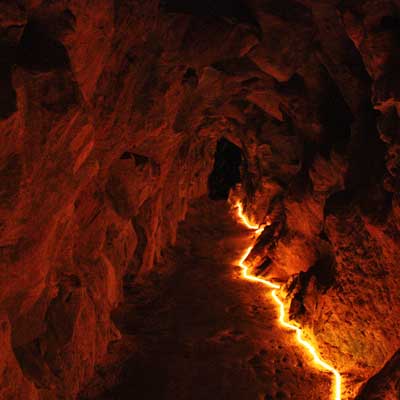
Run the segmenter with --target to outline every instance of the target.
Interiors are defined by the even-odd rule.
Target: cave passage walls
[[[165,247],[174,244],[178,222],[184,218],[190,200],[208,193],[216,150],[224,140],[240,153],[239,177],[247,213],[259,223],[271,220],[271,227],[262,234],[248,260],[264,276],[290,281],[286,289],[291,316],[301,323],[327,359],[344,374],[348,398],[393,399],[398,397],[398,351],[400,347],[400,310],[398,273],[400,212],[399,189],[399,79],[400,3],[396,0],[317,1],[301,0],[186,1],[84,0],[0,0],[0,332],[0,399],[34,399],[74,398],[107,352],[107,345],[121,336],[109,317],[112,310],[124,299],[123,284],[144,278],[155,269]]]

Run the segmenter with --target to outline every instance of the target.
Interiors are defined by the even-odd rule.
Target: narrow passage
[[[115,343],[108,360],[112,365],[99,368],[98,375],[80,396],[84,399],[201,400],[270,400],[280,399],[317,400],[330,399],[331,377],[310,366],[310,358],[300,352],[293,335],[289,335],[276,323],[277,310],[264,286],[242,279],[240,267],[236,265],[242,254],[253,243],[253,233],[234,220],[228,204],[201,199],[193,204],[185,222],[180,225],[177,246],[166,252],[164,262],[156,266],[150,278],[143,284],[134,283],[127,293],[127,301],[115,314],[114,319],[123,336],[122,340]],[[112,364],[113,354],[124,353],[126,358],[119,364]]]

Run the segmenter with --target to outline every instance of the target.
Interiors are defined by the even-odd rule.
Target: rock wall
[[[247,210],[257,222],[271,222],[248,259],[259,272],[280,280],[291,278],[286,288],[291,314],[318,343],[322,352],[345,374],[352,398],[361,384],[380,371],[400,347],[398,277],[400,206],[399,193],[398,43],[400,35],[399,4],[396,0],[319,1],[269,0],[187,2],[179,0],[150,1],[120,0],[0,0],[0,124],[2,135],[0,154],[0,292],[2,359],[1,398],[73,398],[106,352],[108,343],[120,336],[110,319],[110,312],[123,298],[123,280],[145,279],[166,246],[174,243],[178,222],[184,218],[189,200],[206,193],[217,140],[222,136],[241,148],[243,154],[242,175]],[[393,389],[381,389],[380,398],[393,398]],[[362,398],[373,398],[373,390],[367,385]],[[396,369],[384,367],[382,374],[394,375]]]
[[[2,65],[1,81],[8,92],[2,90],[1,115],[2,146],[0,152],[1,199],[0,212],[1,257],[0,301],[2,317],[1,399],[49,399],[74,398],[82,384],[92,376],[95,364],[105,355],[109,341],[118,339],[119,334],[110,319],[110,312],[123,298],[123,279],[144,279],[165,246],[174,242],[178,222],[184,218],[189,200],[206,192],[217,137],[199,132],[199,116],[187,115],[187,101],[194,101],[190,111],[201,113],[203,96],[214,97],[209,91],[210,79],[206,74],[185,79],[186,63],[174,59],[174,37],[163,45],[161,37],[176,35],[172,19],[161,20],[156,2],[134,3],[91,0],[87,1],[25,2],[0,2]]]
[[[360,398],[399,398],[397,368],[384,367],[399,349],[399,311],[397,260],[399,256],[398,206],[397,133],[398,114],[396,89],[397,85],[397,52],[400,28],[398,3],[388,1],[355,1],[351,2],[296,3],[301,16],[293,17],[293,8],[279,9],[272,5],[259,12],[258,20],[280,21],[261,24],[264,37],[280,37],[275,56],[268,47],[268,66],[253,61],[275,78],[275,87],[279,95],[279,106],[282,116],[272,113],[271,96],[266,96],[263,103],[257,103],[270,116],[255,131],[252,145],[247,144],[251,186],[248,181],[248,210],[259,223],[269,221],[273,224],[265,230],[249,258],[256,270],[270,277],[282,280],[290,278],[286,288],[288,306],[292,317],[302,325],[323,356],[342,372],[347,389],[344,398],[354,398],[360,389]],[[281,60],[286,48],[301,52],[295,57]],[[374,388],[374,383],[362,384],[382,369],[373,382],[382,382]]]

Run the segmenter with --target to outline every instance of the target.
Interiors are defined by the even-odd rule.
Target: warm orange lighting
[[[274,290],[271,291],[271,297],[277,305],[279,309],[279,322],[283,327],[296,332],[296,336],[298,343],[310,353],[313,358],[314,363],[323,369],[331,373],[334,377],[334,383],[333,400],[341,400],[341,375],[336,369],[321,359],[316,350],[309,342],[304,339],[302,329],[290,323],[285,320],[285,309],[284,304],[277,295],[276,290],[280,289],[280,285],[277,284],[265,279],[256,276],[249,273],[249,268],[246,264],[245,261],[254,246],[254,245],[247,247],[240,260],[239,265],[242,270],[242,274],[245,279],[255,282],[258,282]],[[250,222],[243,212],[243,207],[241,203],[236,202],[237,214],[240,220],[245,226],[254,231],[257,237],[262,231],[264,229]]]
[[[281,287],[280,286],[267,280],[261,278],[251,274],[248,271],[248,266],[245,265],[245,260],[251,251],[253,247],[254,246],[251,246],[247,248],[240,261],[239,260],[239,265],[242,269],[242,276],[248,280],[261,283],[270,288],[274,289],[278,289]]]
[[[279,321],[281,325],[288,329],[292,330],[296,332],[297,341],[311,354],[315,363],[324,369],[328,371],[334,375],[335,383],[335,387],[333,399],[336,400],[341,400],[341,378],[340,374],[337,370],[327,363],[321,359],[316,350],[312,345],[303,338],[303,334],[301,328],[298,327],[285,321],[285,311],[284,304],[279,298],[276,293],[275,288],[271,293],[272,297],[279,307]]]
[[[262,232],[264,228],[257,225],[253,224],[243,212],[243,207],[241,203],[239,202],[237,202],[235,206],[236,206],[238,215],[242,223],[247,227],[252,230],[255,230],[255,233],[258,235]]]

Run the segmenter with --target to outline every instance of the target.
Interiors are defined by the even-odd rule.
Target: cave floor
[[[125,303],[115,312],[114,321],[124,337],[110,346],[110,352],[103,364],[97,368],[96,376],[81,394],[79,399],[204,400],[253,400],[282,399],[321,400],[330,398],[331,382],[329,375],[318,371],[310,366],[308,357],[295,344],[293,335],[282,330],[276,323],[276,309],[264,286],[241,279],[239,267],[235,265],[243,252],[252,242],[252,234],[234,220],[226,203],[200,199],[193,204],[184,223],[180,225],[176,246],[163,254],[163,260],[143,283],[134,283],[127,290]]]

